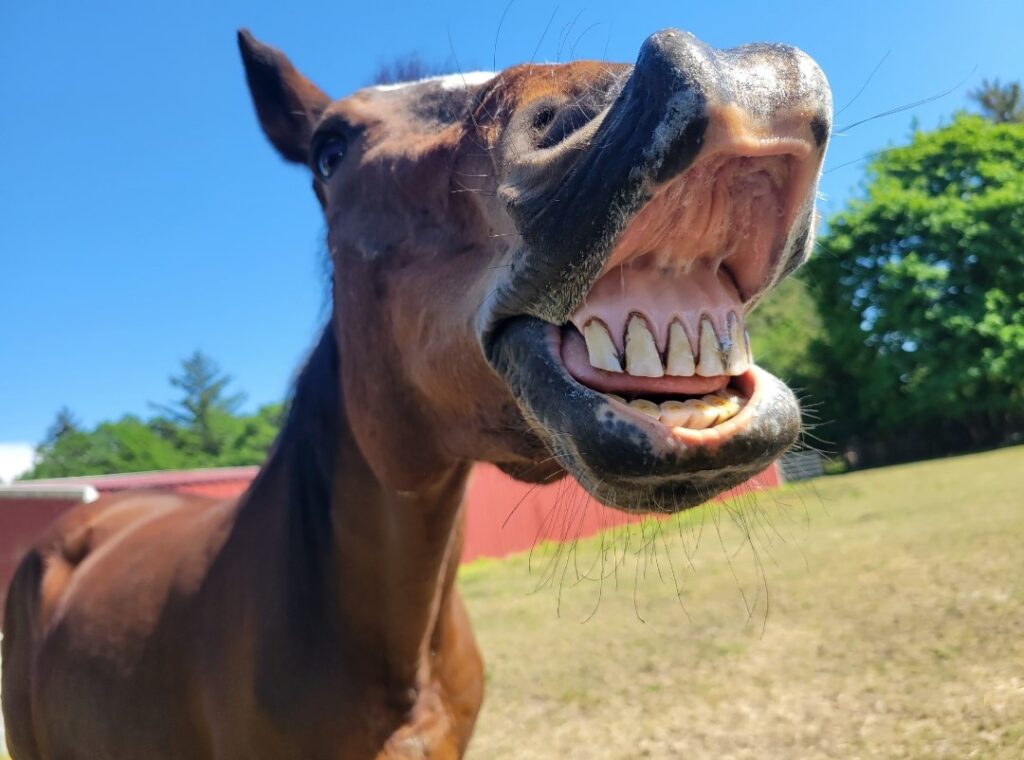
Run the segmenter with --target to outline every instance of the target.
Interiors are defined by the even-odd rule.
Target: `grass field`
[[[488,695],[470,752],[470,758],[643,758],[1009,758],[1024,758],[1024,446],[985,454],[833,477],[730,504],[697,509],[679,518],[565,546],[540,546],[529,556],[475,563],[461,569],[461,579],[487,665]],[[565,525],[582,505],[564,504]]]
[[[469,757],[488,758],[1024,758],[1024,447],[990,453],[832,477],[730,505],[704,508],[667,522],[586,541],[569,548],[541,547],[530,556],[475,563],[463,568],[461,579],[487,665],[488,694]]]

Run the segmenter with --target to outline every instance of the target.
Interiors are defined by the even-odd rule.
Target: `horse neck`
[[[362,455],[347,421],[341,390],[337,344],[330,324],[298,379],[289,416],[265,471],[268,489],[277,492],[277,503],[283,505],[287,616],[295,624],[294,636],[322,646],[335,647],[338,654],[368,670],[368,678],[383,678],[394,687],[414,689],[429,677],[431,654],[436,647],[437,625],[447,605],[461,549],[461,503],[469,465],[454,465],[417,492],[398,492],[381,483]]]

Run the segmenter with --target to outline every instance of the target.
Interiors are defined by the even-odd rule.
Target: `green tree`
[[[869,166],[866,193],[830,220],[829,231],[807,269],[829,341],[812,345],[812,356],[821,373],[815,395],[824,403],[834,441],[861,447],[869,461],[935,454],[958,448],[996,443],[1024,425],[1024,124],[996,123],[974,115],[958,114],[949,125],[930,132],[915,132],[910,145],[886,151]]]
[[[153,405],[166,417],[153,423],[170,438],[176,438],[180,447],[202,458],[217,460],[222,457],[237,435],[235,414],[246,398],[243,393],[227,394],[227,388],[233,379],[223,372],[214,360],[200,351],[196,351],[182,362],[180,374],[170,376],[169,382],[183,394],[173,405]]]
[[[1024,99],[1019,81],[1001,85],[998,79],[991,81],[985,79],[982,85],[969,93],[969,97],[979,105],[983,116],[997,123],[1024,123]]]
[[[38,451],[38,464],[23,478],[32,479],[180,468],[188,465],[188,456],[138,417],[126,416],[119,421],[101,423],[93,431],[71,430],[41,445]]]
[[[283,404],[268,404],[259,408],[255,414],[243,416],[226,416],[220,422],[220,432],[224,437],[222,451],[211,461],[198,460],[200,466],[241,466],[261,463],[265,458],[280,429],[283,419]]]
[[[161,414],[148,420],[129,415],[117,421],[102,422],[91,430],[84,429],[67,408],[62,408],[37,451],[37,465],[24,478],[32,479],[140,471],[258,464],[263,461],[282,424],[285,406],[279,404],[267,404],[251,415],[241,415],[236,412],[245,397],[239,393],[227,393],[231,380],[214,361],[199,351],[182,362],[181,372],[169,378],[171,385],[182,393],[179,399],[170,405],[153,405]]]
[[[816,304],[803,279],[799,275],[785,280],[762,301],[746,320],[751,339],[753,355],[758,364],[790,384],[802,387],[811,386],[818,373],[811,355],[811,345],[816,341],[821,342],[826,338]]]

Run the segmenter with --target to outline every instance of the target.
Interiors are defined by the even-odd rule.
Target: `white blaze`
[[[417,85],[435,83],[439,84],[443,90],[450,91],[484,84],[497,76],[496,72],[484,71],[473,71],[462,73],[456,73],[437,76],[412,81],[378,85],[370,89],[380,92],[389,92]]]

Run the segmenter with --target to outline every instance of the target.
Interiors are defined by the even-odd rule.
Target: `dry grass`
[[[461,582],[487,663],[488,695],[469,756],[476,758],[1016,758],[1024,754],[1024,447],[829,478],[726,507],[707,507],[659,525],[582,542],[572,550],[543,547],[527,557],[475,563],[462,569]]]

